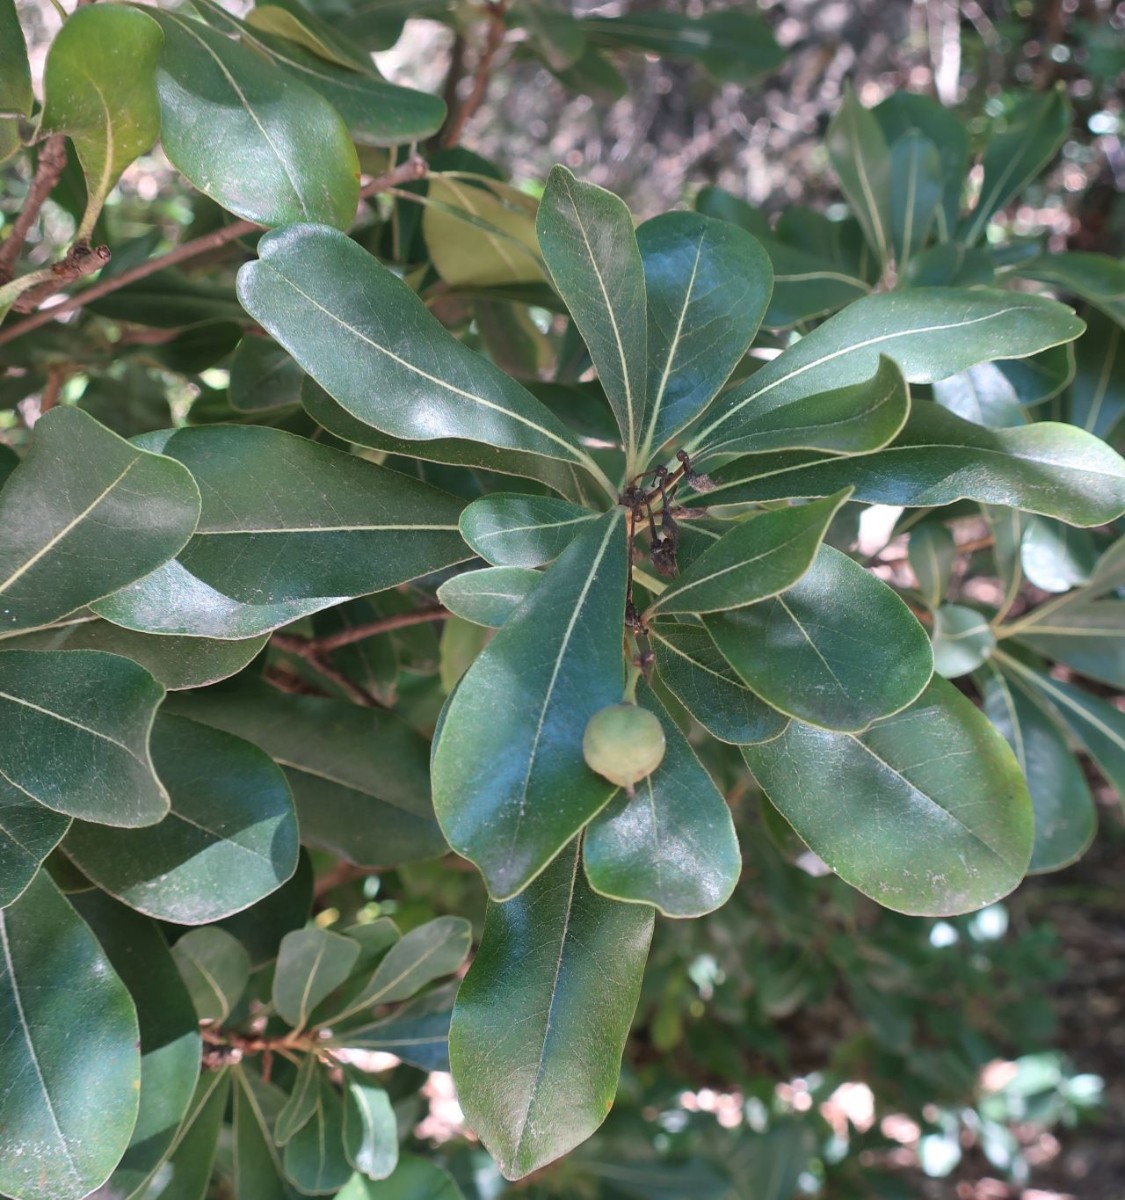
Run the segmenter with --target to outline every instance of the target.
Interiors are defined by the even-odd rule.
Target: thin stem
[[[410,626],[448,618],[453,614],[444,608],[437,607],[397,614],[368,623],[355,626],[318,638],[306,639],[284,634],[275,634],[272,641],[278,648],[304,656],[310,653],[321,655],[376,635]]]
[[[47,138],[40,151],[36,171],[23,206],[13,222],[12,232],[0,247],[0,284],[5,283],[13,277],[15,266],[27,237],[43,204],[56,185],[67,160],[66,141],[64,134],[56,134]]]
[[[133,282],[226,245],[239,238],[262,229],[260,224],[240,219],[223,228],[186,242],[165,254],[146,261],[107,280],[102,281],[54,306],[0,332],[0,346],[55,320],[65,313],[78,309]],[[361,198],[367,198],[409,181],[422,178],[427,170],[424,160],[414,157],[385,174],[369,182],[360,191]]]
[[[492,0],[487,6],[489,21],[487,37],[476,66],[472,88],[469,95],[450,121],[441,139],[442,146],[448,148],[458,144],[464,131],[464,127],[483,102],[489,85],[493,61],[503,41],[506,30],[505,22],[506,0]]]

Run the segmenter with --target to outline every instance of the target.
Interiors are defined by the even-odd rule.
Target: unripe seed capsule
[[[652,773],[659,765],[665,754],[665,735],[659,719],[651,712],[634,704],[624,703],[604,708],[593,715],[588,722],[583,739],[583,752],[587,765],[602,777],[619,786],[629,788]]]

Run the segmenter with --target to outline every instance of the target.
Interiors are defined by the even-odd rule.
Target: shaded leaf
[[[44,806],[0,774],[0,909],[15,901],[33,879],[42,863],[61,840],[70,825],[70,818]]]
[[[229,366],[229,396],[231,407],[240,412],[262,412],[300,403],[304,373],[286,352],[269,339],[258,336],[244,336],[236,348]]]
[[[239,1066],[233,1069],[234,1082],[232,1111],[233,1189],[239,1200],[291,1200],[295,1194],[283,1171],[281,1158],[273,1139],[273,1125],[284,1103],[284,1093],[255,1074]]]
[[[296,1029],[304,1029],[313,1010],[326,997],[349,978],[359,956],[360,948],[356,941],[320,928],[311,927],[289,932],[282,940],[274,975],[272,996],[274,1008],[283,1019]]]
[[[203,1200],[209,1185],[220,1133],[230,1094],[230,1075],[225,1069],[215,1073],[206,1073],[200,1078],[184,1121],[174,1139],[170,1155],[144,1189],[136,1193],[136,1200]]]
[[[644,904],[621,904],[592,893],[580,868],[580,849],[577,839],[522,894],[505,904],[489,903],[482,942],[458,996],[450,1036],[450,1056],[459,1099],[470,1127],[481,1137],[507,1179],[517,1179],[564,1154],[591,1134],[602,1123],[613,1101],[624,1046],[637,1001],[653,926],[653,910]]]
[[[558,498],[507,493],[494,493],[470,503],[461,514],[460,525],[462,536],[474,552],[494,566],[537,567],[554,561],[584,528],[585,523],[596,519],[598,514],[586,508]]]
[[[316,1055],[309,1053],[301,1058],[295,1081],[285,1105],[280,1109],[275,1122],[273,1136],[277,1145],[283,1146],[310,1121],[314,1114],[319,1096],[321,1065]]]
[[[341,1099],[322,1071],[318,1071],[316,1082],[316,1100],[311,1117],[285,1144],[282,1161],[285,1176],[303,1194],[321,1195],[336,1192],[351,1176],[351,1167],[344,1155],[343,1134],[343,1107]]]
[[[345,1082],[343,1121],[343,1144],[348,1163],[363,1175],[373,1180],[381,1180],[391,1175],[398,1163],[398,1142],[395,1113],[388,1095],[384,1089],[366,1084],[354,1075],[346,1075]]]
[[[334,1032],[331,1044],[392,1054],[424,1071],[449,1071],[448,1035],[454,1000],[458,985],[455,983],[437,988],[401,1006],[389,1016],[377,1021]]]
[[[863,107],[850,86],[845,89],[844,98],[828,128],[826,143],[828,152],[852,211],[861,223],[867,241],[875,249],[880,263],[886,265],[895,248],[891,230],[892,158],[878,121],[873,114]],[[893,190],[909,189],[909,181],[895,174]]]
[[[937,674],[950,679],[958,677],[976,669],[989,658],[996,644],[996,639],[987,618],[974,608],[955,604],[943,604],[935,610],[932,631],[934,667]]]
[[[495,628],[501,626],[537,585],[541,578],[541,572],[521,567],[491,567],[458,575],[442,584],[437,593],[438,601],[460,618],[477,624]]]
[[[911,532],[908,545],[909,562],[926,603],[934,609],[940,604],[948,588],[957,552],[953,535],[946,526],[935,521],[928,521],[918,526]]]
[[[249,954],[237,939],[215,926],[191,930],[178,939],[172,948],[172,955],[188,989],[200,1020],[220,1025],[238,1003],[249,981],[251,966]]]
[[[381,1182],[374,1182],[356,1173],[338,1195],[343,1200],[463,1200],[461,1192],[451,1176],[439,1166],[427,1159],[414,1156],[402,1156],[393,1174]]]
[[[794,720],[777,740],[744,749],[744,757],[768,796],[810,848],[850,884],[888,908],[915,915],[946,915],[978,909],[1011,891],[1024,875],[1033,845],[1033,815],[1027,789],[1011,751],[983,714],[948,682],[936,677],[915,704],[859,734],[831,733]]]

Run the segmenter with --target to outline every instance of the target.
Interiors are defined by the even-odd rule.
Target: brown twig
[[[405,613],[397,614],[364,624],[353,626],[335,633],[314,639],[307,639],[281,634],[274,634],[273,642],[280,649],[306,656],[310,653],[321,655],[373,636],[410,626],[448,618],[452,614],[444,608],[436,607]]]
[[[451,120],[441,139],[441,144],[448,149],[459,143],[466,124],[483,102],[490,80],[493,61],[503,41],[506,32],[505,17],[507,0],[489,0],[486,6],[489,19],[486,41],[476,65],[472,88],[469,95]]]
[[[56,405],[63,385],[67,377],[68,372],[64,367],[56,365],[49,368],[47,382],[40,397],[39,410],[40,415],[48,411]]]
[[[66,141],[64,134],[56,134],[47,138],[39,153],[37,168],[24,203],[13,223],[12,232],[0,247],[0,285],[12,280],[15,265],[27,236],[35,221],[44,202],[56,185],[67,160]]]
[[[74,281],[99,270],[109,262],[111,255],[107,246],[92,247],[85,243],[74,243],[60,262],[53,264],[46,273],[43,282],[28,288],[13,302],[12,309],[20,313],[33,311],[42,301],[57,293]],[[21,277],[24,281],[30,277]]]
[[[223,246],[244,236],[262,229],[262,225],[246,220],[238,220],[225,227],[186,242],[165,254],[146,261],[107,280],[101,281],[56,305],[44,310],[5,330],[0,330],[0,346],[54,320],[65,313],[73,311],[140,279]],[[420,179],[425,174],[426,164],[421,158],[413,157],[389,172],[370,181],[360,191],[361,198],[367,198],[409,181]]]

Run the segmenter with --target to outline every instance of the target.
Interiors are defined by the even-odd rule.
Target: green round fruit
[[[587,765],[597,773],[618,786],[629,788],[652,773],[663,759],[665,752],[665,735],[659,720],[653,713],[634,704],[623,703],[604,708],[593,715],[588,722],[583,739],[583,752]]]

